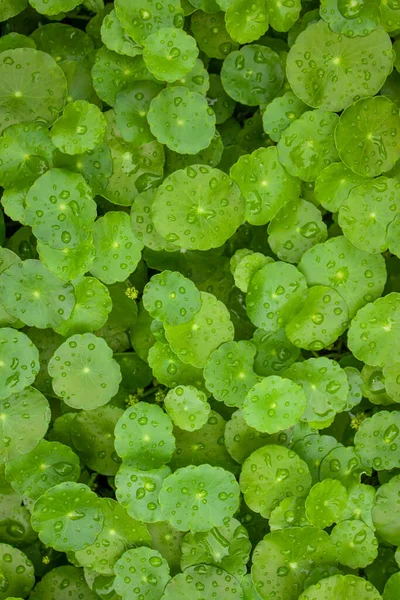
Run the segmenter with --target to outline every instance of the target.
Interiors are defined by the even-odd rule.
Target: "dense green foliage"
[[[400,600],[400,4],[398,0],[81,0],[0,0],[0,600]]]

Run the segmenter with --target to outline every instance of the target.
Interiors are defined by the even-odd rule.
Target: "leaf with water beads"
[[[1,441],[0,446],[0,461],[3,462],[14,459],[20,455],[31,451],[44,436],[47,430],[50,420],[50,409],[46,398],[37,390],[30,386],[21,392],[12,395],[5,399],[0,401],[0,437]]]
[[[349,38],[332,32],[324,21],[319,22],[310,24],[299,36],[289,52],[287,60],[287,75],[289,83],[294,93],[309,106],[335,111],[341,111],[352,103],[356,98],[377,94],[392,69],[393,57],[390,37],[380,26],[370,34],[364,37]]]
[[[171,470],[168,466],[164,465],[156,469],[142,470],[136,467],[135,462],[127,459],[124,460],[115,477],[116,495],[117,500],[127,511],[132,517],[146,523],[150,523],[163,521],[163,517],[158,500],[159,493],[164,479],[171,474]]]
[[[65,337],[68,337],[77,333],[85,333],[95,331],[101,328],[105,323],[112,308],[112,302],[107,288],[94,277],[83,277],[76,282],[74,288],[74,293],[76,302],[73,310],[69,318],[56,328],[56,331]]]
[[[67,154],[74,155],[83,153],[93,149],[102,143],[107,126],[105,117],[97,106],[83,100],[78,100],[67,104],[62,115],[53,125],[51,131],[51,137],[54,144],[58,149]]]
[[[382,177],[367,181],[367,182],[354,188],[339,209],[339,224],[344,234],[354,246],[369,253],[378,254],[388,249],[388,227],[400,211],[400,204],[398,199],[400,187],[400,183],[397,179]]]
[[[99,98],[111,106],[115,105],[116,97],[119,92],[129,85],[137,80],[154,80],[154,76],[150,73],[144,63],[142,56],[136,56],[132,57],[115,53],[103,46],[97,51],[96,56],[95,63],[92,69],[93,86]]]
[[[277,506],[283,498],[292,496],[299,497],[306,495],[311,487],[311,476],[307,464],[293,451],[279,445],[266,445],[253,452],[246,460],[243,465],[240,477],[240,487],[247,505],[254,511],[260,513],[265,518],[269,518],[273,509]]]
[[[307,287],[305,278],[295,266],[279,261],[267,264],[255,273],[250,282],[246,299],[246,311],[253,324],[269,332],[276,331],[289,322],[294,314],[300,309],[307,296]]]
[[[170,417],[158,406],[144,402],[140,402],[126,410],[117,423],[115,429],[115,448],[118,455],[124,459],[128,459],[140,469],[144,470],[157,468],[170,461],[175,448],[175,441],[172,432],[172,423]]]
[[[115,451],[114,444],[114,429],[118,419],[123,415],[123,410],[115,406],[109,404],[96,410],[82,411],[75,415],[70,427],[70,435],[73,448],[78,454],[81,460],[91,469],[102,475],[111,476],[115,475],[118,469],[120,461]]]
[[[80,5],[81,0],[29,0],[30,4],[38,13],[50,16],[54,16],[64,12],[68,12],[73,10],[79,3]]]
[[[182,550],[181,567],[183,571],[190,567],[202,564],[214,565],[223,569],[240,580],[247,573],[247,564],[251,550],[251,546],[246,529],[241,525],[237,519],[232,518],[226,526],[214,528],[208,532],[187,533],[183,539],[181,548]]]
[[[222,344],[211,353],[205,366],[204,373],[207,389],[212,393],[216,400],[223,402],[228,406],[241,406],[248,391],[258,378],[253,369],[255,350],[254,346],[248,341],[241,341],[237,342],[231,341]]]
[[[398,342],[400,327],[400,293],[393,292],[361,308],[351,322],[348,334],[348,345],[355,357],[372,366],[391,366],[400,361],[400,350]]]
[[[324,244],[319,244],[305,252],[300,261],[298,267],[305,277],[310,287],[318,285],[329,286],[337,290],[346,302],[349,310],[349,316],[353,317],[359,309],[367,303],[377,299],[382,294],[386,279],[385,261],[381,255],[374,255],[354,247],[343,235],[327,240]]]
[[[327,236],[327,228],[322,219],[321,211],[312,203],[299,198],[284,205],[271,221],[268,227],[268,242],[273,252],[277,255],[279,259],[292,263],[298,263],[304,253],[317,244],[326,240]]]
[[[121,377],[120,367],[113,358],[113,352],[104,340],[90,333],[72,335],[58,348],[50,360],[48,366],[49,375],[53,378],[52,384],[55,394],[63,399],[65,403],[74,408],[91,410],[104,405],[117,393]]]
[[[354,446],[349,446],[345,447],[339,444],[329,452],[323,459],[320,466],[319,476],[321,481],[327,478],[336,479],[340,481],[344,486],[348,488],[355,484],[359,484],[363,474],[371,474],[372,470],[363,464],[360,457],[356,451]]]
[[[150,600],[159,600],[167,583],[170,578],[169,567],[167,562],[158,551],[143,546],[126,551],[117,562],[114,568],[115,572],[114,589],[122,598],[122,600],[129,600],[132,596],[132,590],[140,597]]]
[[[253,253],[246,254],[237,264],[233,269],[231,265],[231,270],[234,277],[235,284],[242,292],[247,293],[250,282],[254,274],[266,264],[273,262],[272,258],[268,256],[265,256],[259,252],[251,252]]]
[[[313,484],[317,483],[319,480],[320,465],[325,456],[327,456],[332,449],[340,445],[340,443],[332,436],[314,433],[296,441],[292,446],[293,450],[307,463],[312,476]]]
[[[221,12],[206,13],[202,11],[196,11],[191,17],[191,29],[198,45],[200,49],[207,57],[211,58],[224,59],[229,53],[238,48],[238,43],[233,40],[226,28],[225,15]]]
[[[6,600],[12,596],[26,597],[30,592],[35,582],[35,570],[33,565],[24,552],[5,543],[0,543],[0,570],[1,574],[0,583],[0,596],[2,600]]]
[[[334,288],[326,286],[315,286],[309,289],[307,297],[303,305],[297,313],[289,322],[286,326],[286,334],[293,344],[301,348],[309,350],[319,351],[333,343],[342,335],[348,326],[349,316],[347,304],[340,294]]]
[[[302,386],[305,392],[308,401],[307,408],[302,417],[302,421],[312,423],[314,427],[324,423],[329,419],[333,418],[335,414],[342,411],[344,407],[349,387],[347,376],[344,370],[340,367],[338,363],[325,357],[320,357],[316,358],[312,358],[294,364],[283,374]]]
[[[105,283],[110,284],[120,281],[124,281],[136,268],[141,258],[141,252],[143,245],[135,236],[130,225],[130,221],[129,217],[126,213],[122,212],[111,211],[106,213],[105,216],[101,217],[95,222],[93,239],[96,251],[94,262],[91,268],[91,273]]]
[[[75,279],[80,279],[83,275],[89,271],[93,263],[95,253],[95,249],[92,240],[92,235],[87,240],[81,243],[77,246],[73,248],[55,249],[39,241],[37,243],[37,251],[41,261],[48,270],[64,282],[69,282]]]
[[[383,593],[383,600],[398,600],[398,596],[400,587],[400,571],[391,575],[387,581]]]
[[[93,591],[89,587],[85,580],[83,569],[78,568],[70,565],[64,565],[55,568],[45,574],[42,578],[36,585],[30,596],[30,600],[68,600],[71,598],[79,598],[79,600],[98,600],[98,595]]]
[[[351,105],[341,114],[339,122],[335,132],[335,141],[340,157],[344,164],[357,174],[366,177],[378,176],[392,168],[400,157],[400,145],[398,141],[398,135],[400,128],[399,108],[388,98],[381,96],[370,98],[363,98]]]
[[[205,292],[201,292],[201,308],[189,322],[176,326],[165,325],[165,335],[173,350],[179,357],[184,362],[196,367],[204,367],[212,351],[214,350],[224,342],[231,341],[234,336],[234,331],[229,312],[225,305],[216,299],[214,295]]]
[[[97,211],[93,196],[92,191],[80,174],[61,169],[53,168],[39,177],[31,187],[26,197],[26,221],[33,229],[34,235],[42,242],[56,249],[62,249],[66,247],[72,248],[87,240],[92,231]]]
[[[216,123],[219,124],[226,122],[232,115],[235,109],[236,103],[225,91],[222,85],[220,76],[211,72],[209,79],[209,88],[206,95],[209,105],[213,108],[216,118]]]
[[[35,503],[32,515],[32,526],[37,531],[42,542],[59,551],[77,551],[93,543],[102,529],[104,519],[99,498],[86,485],[72,482],[65,482],[52,487],[43,494]]]
[[[94,194],[101,194],[105,189],[113,171],[111,152],[107,144],[101,144],[94,149],[80,154],[72,155],[64,154],[57,150],[54,159],[54,165],[59,168],[63,168],[75,172],[80,173],[84,178],[92,190]]]
[[[311,489],[305,503],[306,509],[306,515],[312,526],[322,529],[330,526],[334,523],[339,521],[342,513],[346,505],[347,497],[346,489],[338,480],[326,479],[323,481],[315,484]]]
[[[179,469],[164,480],[159,496],[159,500],[163,516],[176,528],[181,531],[191,530],[193,532],[207,531],[213,527],[219,527],[227,523],[239,507],[239,486],[232,474],[219,467],[215,467],[206,464],[198,466],[190,466]]]
[[[194,38],[182,30],[175,27],[163,27],[147,37],[144,43],[143,56],[144,61],[149,71],[159,79],[172,83],[185,76],[195,65],[198,53],[198,49]]]
[[[244,46],[240,50],[232,52],[225,58],[221,71],[221,80],[226,91],[234,100],[251,106],[255,106],[269,102],[278,95],[284,80],[284,70],[282,61],[278,54],[266,46],[253,44]]]
[[[282,134],[292,122],[300,117],[308,108],[291,90],[280,96],[279,96],[267,104],[266,108],[262,116],[264,130],[274,142],[279,142]]]
[[[16,185],[19,189],[30,186],[42,173],[52,166],[53,155],[55,148],[53,144],[47,127],[40,123],[23,123],[12,125],[4,130],[0,138],[0,184],[5,188],[10,188]]]
[[[262,541],[256,546],[253,556],[252,577],[255,587],[262,599],[266,600],[272,596],[276,600],[297,600],[299,592],[303,589],[303,585],[306,578],[314,567],[335,563],[336,559],[335,548],[326,532],[307,526],[305,527],[296,527],[273,532],[266,535]]]
[[[151,210],[155,195],[157,189],[151,188],[139,194],[134,199],[131,210],[131,227],[136,237],[148,248],[157,252],[166,249],[175,249],[174,245],[166,240],[155,228],[152,217]]]
[[[215,133],[215,115],[202,94],[190,91],[182,85],[168,87],[161,91],[151,102],[147,117],[151,132],[159,141],[175,152],[182,153],[195,154],[209,145]]]
[[[307,400],[304,392],[301,386],[290,380],[277,376],[269,376],[254,385],[248,391],[243,404],[242,411],[243,416],[248,425],[261,432],[265,432],[271,434],[277,433],[292,426],[299,421],[305,410],[307,405]]]
[[[78,457],[69,447],[57,442],[49,442],[45,440],[41,440],[37,446],[30,452],[7,462],[6,467],[6,479],[11,482],[13,488],[21,494],[35,500],[51,487],[65,481],[75,481],[79,478],[80,472],[79,461]]]
[[[27,6],[27,0],[7,0],[6,2],[2,2],[0,8],[0,21],[2,22],[7,20],[21,13]]]
[[[107,183],[106,187],[102,192],[102,196],[114,204],[125,206],[130,206],[139,193],[159,184],[162,178],[165,159],[164,147],[156,139],[141,145],[131,142],[126,142],[121,137],[113,136],[108,143],[111,153],[113,172]]]
[[[376,491],[374,487],[360,483],[358,484],[352,484],[347,490],[348,496],[346,505],[340,517],[340,521],[351,519],[360,519],[374,531],[375,529],[372,518],[372,511]]]
[[[283,131],[278,146],[279,159],[284,167],[288,170],[290,174],[308,182],[315,181],[322,169],[338,159],[338,155],[334,139],[334,131],[339,119],[337,115],[326,110],[315,110],[305,112]]]
[[[138,43],[143,44],[149,35],[164,27],[182,27],[184,20],[183,12],[179,0],[173,0],[167,5],[151,0],[142,0],[134,5],[128,0],[117,0],[115,7],[116,13],[122,25],[128,34]]]
[[[210,406],[207,401],[207,397],[205,393],[192,386],[178,386],[173,389],[169,390],[164,400],[165,409],[174,424],[181,429],[191,431],[200,429],[207,421],[210,411]]]
[[[241,44],[252,42],[256,40],[266,32],[269,26],[267,8],[265,0],[254,0],[251,4],[243,0],[233,0],[233,2],[228,2],[225,19],[227,31],[233,39]]]
[[[12,394],[19,392],[33,383],[39,370],[39,354],[37,349],[28,337],[23,333],[7,327],[4,327],[0,329],[0,370],[1,374],[0,387],[0,398],[6,398]]]
[[[381,411],[364,420],[356,432],[354,442],[356,450],[364,464],[377,470],[387,470],[400,467],[400,463],[399,448],[398,444],[400,440],[400,411],[395,411],[389,412],[385,411]]]
[[[347,198],[352,189],[360,185],[365,181],[365,177],[358,175],[341,162],[334,162],[322,170],[315,181],[314,191],[316,200],[327,210],[333,213],[338,212],[342,204]]]
[[[129,37],[120,22],[114,9],[104,17],[100,32],[102,41],[108,49],[119,54],[133,57],[142,53],[142,46]]]
[[[56,277],[38,260],[29,259],[25,261],[15,263],[0,274],[0,302],[11,315],[21,320],[24,324],[42,328],[50,328],[55,327],[68,318],[72,312],[75,301],[73,293],[73,287],[70,283],[66,283]]]
[[[351,600],[355,598],[361,598],[364,600],[382,600],[381,596],[375,587],[368,581],[360,577],[352,575],[348,575],[336,574],[322,579],[317,583],[309,587],[299,596],[299,600],[336,600],[338,597],[342,600]]]
[[[348,37],[365,36],[378,28],[380,21],[380,6],[373,0],[362,1],[358,0],[354,2],[350,0],[322,0],[320,10],[321,17],[329,26],[332,31],[339,34],[343,34]]]
[[[149,127],[146,116],[150,106],[151,101],[160,93],[163,88],[161,84],[153,81],[147,81],[139,80],[124,88],[117,94],[114,107],[116,124],[123,138],[127,141],[139,145],[151,142],[154,138]]]
[[[252,154],[241,156],[237,162],[231,167],[230,176],[238,185],[245,199],[246,205],[246,220],[253,225],[262,225],[268,223],[287,202],[297,199],[300,193],[300,181],[289,173],[279,161],[277,149],[273,147],[256,149]]]
[[[222,245],[236,230],[242,224],[244,215],[244,203],[239,188],[226,174],[219,170],[200,165],[195,165],[175,172],[165,179],[163,183],[158,189],[152,208],[153,221],[158,232],[169,242],[173,243],[182,248],[189,249],[207,250]]]
[[[254,361],[254,370],[257,375],[267,376],[280,374],[294,363],[300,354],[300,349],[293,345],[291,341],[287,338],[284,328],[280,328],[275,332],[267,332],[261,329],[256,329],[251,341],[256,346],[257,352]]]
[[[224,600],[243,600],[243,593],[239,581],[234,577],[222,569],[211,565],[202,564],[185,569],[184,573],[177,574],[168,583],[160,600],[179,600],[185,597],[195,600],[201,600],[204,598],[212,598],[217,597],[218,591],[224,589]]]
[[[176,271],[167,271],[154,275],[144,288],[143,297],[143,305],[152,317],[170,325],[178,325],[190,321],[199,310],[201,306],[200,293],[192,281]]]
[[[305,497],[296,497],[292,496],[283,499],[279,504],[272,512],[269,521],[270,531],[276,531],[296,527],[308,527],[310,523],[306,516],[305,505]]]
[[[83,549],[76,552],[75,556],[77,561],[86,568],[105,575],[114,575],[114,569],[117,562],[128,548],[135,546],[141,546],[150,545],[151,541],[150,535],[147,529],[146,525],[132,518],[123,507],[114,500],[107,498],[100,498],[100,509],[104,516],[104,520],[103,527],[95,542]]]
[[[161,342],[157,342],[149,349],[148,361],[154,376],[160,383],[170,388],[176,387],[178,385],[192,385],[205,391],[204,381],[202,369],[193,366],[182,362],[180,358],[172,351],[169,345]]]
[[[340,522],[331,530],[331,541],[335,544],[337,551],[337,559],[341,564],[354,569],[365,567],[373,562],[377,556],[378,552],[378,542],[371,528],[361,520],[357,519],[353,519]]]
[[[396,546],[400,546],[400,506],[398,501],[400,490],[400,476],[396,475],[389,480],[389,482],[380,486],[375,495],[374,506],[372,510],[372,519],[378,535],[382,539],[387,542]]]
[[[2,100],[0,111],[0,130],[15,123],[39,120],[50,125],[57,117],[64,105],[66,90],[66,80],[64,74],[53,58],[42,52],[29,48],[18,48],[1,53],[0,66],[0,92]]]

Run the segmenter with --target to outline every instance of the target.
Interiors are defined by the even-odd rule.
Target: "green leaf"
[[[98,107],[83,100],[68,103],[61,117],[53,124],[51,132],[51,137],[54,144],[58,149],[67,154],[72,155],[80,154],[87,151],[92,150],[97,146],[102,143],[105,133],[107,124],[104,116]]]
[[[28,337],[23,333],[7,327],[0,328],[1,339],[0,352],[0,370],[1,374],[0,393],[0,398],[6,398],[12,394],[20,392],[33,383],[39,370],[39,354],[37,349]]]
[[[355,448],[363,463],[368,467],[372,467],[376,470],[390,469],[400,467],[400,458],[398,454],[398,442],[400,439],[400,411],[386,412],[388,411],[380,411],[363,421],[356,432],[354,439]]]
[[[12,595],[26,597],[30,592],[35,582],[35,576],[34,567],[32,563],[24,552],[5,543],[0,543],[0,567],[2,586],[1,595],[4,600]]]
[[[227,524],[239,506],[239,486],[232,474],[219,467],[213,467],[207,464],[198,466],[191,465],[187,467],[179,469],[164,480],[159,496],[159,500],[163,516],[176,528],[181,531],[191,530],[193,532],[207,531],[213,527],[219,527]],[[176,508],[180,509],[178,514]]]
[[[315,181],[315,186],[314,191],[316,200],[327,210],[333,213],[338,212],[342,204],[348,197],[352,189],[363,183],[365,178],[357,174],[340,162],[334,162],[322,170]]]
[[[68,481],[76,481],[79,477],[80,473],[79,460],[77,456],[69,447],[57,442],[49,442],[42,439],[37,446],[31,451],[6,463],[6,477],[16,491],[36,501],[42,494],[55,485]]]
[[[161,84],[151,81],[145,81],[139,80],[124,88],[117,94],[116,101],[114,105],[116,125],[125,141],[132,142],[136,145],[146,144],[155,139],[150,130],[146,117],[151,102],[163,89]]]
[[[50,55],[30,48],[18,48],[3,52],[0,56],[0,97],[1,101],[0,114],[0,131],[13,124],[27,121],[31,122],[37,120],[50,124],[56,119],[64,104],[67,87],[65,76],[63,72]]]
[[[246,574],[247,570],[246,564],[249,558],[251,547],[246,529],[233,517],[226,526],[211,529],[209,532],[187,533],[182,541],[182,551],[181,566],[184,571],[188,568],[202,564],[213,565],[222,569],[234,576],[239,580]]]
[[[224,60],[221,71],[221,80],[226,91],[235,101],[252,106],[263,104],[270,101],[278,95],[284,80],[284,70],[282,62],[278,54],[266,46],[256,44],[243,46],[240,50],[231,52]]]
[[[338,480],[326,479],[324,481],[315,484],[311,489],[305,503],[307,518],[314,527],[324,529],[330,526],[341,519],[341,515],[346,506],[347,498],[346,488]]]
[[[146,523],[162,522],[164,518],[162,514],[158,499],[163,480],[171,474],[171,470],[168,466],[164,465],[156,469],[142,470],[136,467],[136,462],[129,459],[124,460],[115,477],[116,495],[117,500],[127,511],[132,517]]]
[[[158,551],[141,546],[127,550],[115,564],[115,573],[114,588],[117,593],[120,594],[123,600],[127,600],[131,596],[132,590],[137,590],[138,598],[140,596],[149,600],[159,600],[166,584],[170,578],[169,567],[167,562]]]
[[[45,492],[36,502],[33,508],[32,519],[32,526],[39,534],[39,538],[46,544],[59,551],[77,551],[93,543],[102,529],[104,519],[99,498],[86,485],[72,482],[66,482],[54,486]]]
[[[253,225],[262,225],[269,222],[287,202],[296,200],[300,194],[300,181],[288,172],[278,159],[278,153],[275,147],[256,149],[252,154],[241,156],[237,162],[233,165],[230,171],[230,176],[238,185],[244,197],[246,204],[246,220]]]
[[[293,92],[304,102],[310,106],[333,111],[341,111],[358,98],[377,94],[392,69],[393,57],[390,38],[383,28],[379,27],[367,36],[351,38],[334,33],[323,20],[316,23],[312,23],[300,34],[289,52],[287,63],[287,77]],[[377,52],[371,50],[379,47]]]
[[[261,598],[266,600],[272,596],[277,600],[296,600],[306,578],[315,566],[334,564],[336,560],[335,549],[327,533],[311,527],[295,527],[267,534],[261,542],[256,546],[253,557],[252,578],[256,588]]]
[[[64,169],[51,169],[38,178],[31,187],[26,197],[26,209],[25,214],[27,223],[33,228],[34,235],[42,242],[56,249],[73,248],[86,241],[92,232],[96,215],[96,205],[93,199],[92,191],[80,174],[71,172]]]
[[[390,479],[388,483],[381,485],[376,494],[372,511],[372,515],[373,523],[380,538],[387,542],[396,546],[400,545],[399,507],[398,500],[400,489],[400,476],[396,475]]]
[[[151,102],[147,117],[151,132],[159,141],[175,152],[182,153],[195,154],[209,145],[215,132],[215,116],[213,110],[209,107],[203,95],[196,91],[190,91],[184,86],[179,85],[168,87],[161,91]]]
[[[322,579],[316,584],[309,587],[299,596],[299,600],[321,600],[322,597],[325,600],[332,600],[339,598],[342,600],[351,600],[355,597],[363,598],[363,600],[381,600],[381,596],[373,585],[364,579],[353,575],[345,575],[337,574]]]
[[[351,322],[348,334],[348,345],[355,357],[372,366],[391,366],[400,361],[400,351],[397,345],[399,320],[397,316],[400,310],[400,294],[394,292],[376,300],[360,309]]]
[[[198,49],[194,38],[182,30],[175,27],[162,27],[147,37],[144,43],[143,56],[144,62],[151,73],[158,79],[166,81],[171,83],[183,77],[194,68],[198,54]]]
[[[224,570],[211,565],[196,565],[198,566],[186,568],[184,573],[177,574],[168,583],[160,600],[180,600],[185,597],[195,600],[200,600],[203,598],[210,598],[220,590],[224,590],[224,600],[243,600],[243,595],[239,581]]]
[[[150,545],[151,539],[146,526],[138,521],[129,516],[125,509],[114,500],[107,498],[100,499],[100,509],[104,516],[103,528],[97,537],[94,543],[76,552],[75,557],[77,561],[87,569],[93,570],[104,575],[114,575],[114,568],[117,569],[116,565],[117,561],[121,559],[125,552],[130,548],[138,546]]]
[[[171,0],[168,5],[163,4],[150,0],[142,0],[134,4],[128,0],[117,0],[115,4],[115,8],[118,18],[128,34],[138,43],[144,43],[147,37],[159,29],[165,27],[182,27],[184,19],[182,9],[179,0]]]
[[[29,259],[25,261],[15,263],[0,274],[0,301],[11,315],[22,320],[25,324],[41,328],[48,328],[55,327],[65,320],[71,315],[75,302],[72,285],[64,282],[56,277],[38,260]]]
[[[337,362],[326,357],[321,356],[317,358],[311,358],[301,362],[294,363],[288,370],[284,372],[284,375],[302,386],[307,398],[307,407],[305,412],[302,417],[303,421],[310,423],[315,427],[323,424],[328,420],[333,418],[335,414],[341,412],[344,408],[349,388],[348,378],[345,371],[341,368]]]
[[[143,245],[135,236],[130,225],[129,216],[123,212],[110,211],[103,217],[98,218],[94,226],[94,235],[93,239],[96,251],[93,265],[91,268],[91,273],[105,283],[110,284],[120,281],[125,281],[130,274],[134,272],[141,258],[141,252]]]
[[[111,476],[115,475],[118,470],[120,461],[115,451],[114,444],[114,429],[116,424],[123,413],[122,409],[112,405],[107,405],[98,409],[81,411],[76,414],[72,413],[75,416],[70,425],[70,436],[73,448],[77,453],[84,464],[94,471],[102,475]]]
[[[246,460],[243,465],[240,477],[240,487],[246,503],[252,511],[259,512],[265,518],[269,518],[273,509],[280,503],[283,498],[292,496],[299,497],[306,495],[311,486],[311,476],[307,464],[293,451],[281,446],[268,444],[254,451]]]
[[[174,424],[181,429],[189,431],[200,429],[207,422],[210,411],[210,406],[207,401],[207,396],[201,391],[192,386],[179,386],[169,390],[164,400],[165,409]]]
[[[146,285],[143,292],[143,305],[153,318],[162,321],[171,326],[188,322],[199,312],[201,305],[201,298],[200,293],[192,281],[178,272],[168,271],[163,271],[162,273],[154,275]]]
[[[192,320],[186,323],[175,326],[165,325],[165,335],[172,349],[182,361],[196,367],[204,367],[211,353],[221,344],[232,340],[234,335],[233,327],[228,310],[224,304],[216,299],[214,295],[205,292],[201,292],[201,308],[194,316]]]
[[[378,550],[378,542],[371,528],[362,521],[357,519],[352,519],[340,522],[332,529],[331,536],[332,542],[336,545],[338,561],[343,565],[347,566],[354,569],[364,567],[373,562],[377,556]]]
[[[307,297],[303,305],[294,317],[290,320],[286,326],[286,333],[291,342],[298,347],[310,350],[319,351],[333,344],[344,332],[348,326],[349,320],[349,314],[347,305],[345,301],[338,291],[330,286],[312,286],[308,291]]]
[[[266,4],[266,0],[257,0],[250,4],[244,0],[235,0],[232,2],[228,2],[228,7],[226,11],[226,27],[228,32],[234,40],[242,44],[253,42],[263,35],[268,30],[269,24],[268,13]]]
[[[104,405],[116,394],[121,378],[120,368],[112,356],[112,351],[104,340],[90,333],[72,335],[58,348],[50,360],[48,366],[49,375],[53,378],[52,385],[55,394],[63,399],[65,403],[74,408],[91,410]]]
[[[334,132],[339,120],[337,115],[325,110],[306,111],[283,131],[278,146],[278,155],[280,161],[290,174],[308,182],[314,181],[322,170],[338,159],[338,155],[334,138]]]
[[[353,171],[357,174],[366,177],[372,177],[377,176],[391,169],[400,157],[400,145],[397,141],[397,133],[400,129],[400,122],[399,109],[392,101],[380,95],[379,97],[361,99],[351,105],[341,114],[339,122],[335,132],[335,141],[341,160]]]
[[[55,568],[45,574],[41,580],[37,584],[29,597],[33,600],[68,600],[72,597],[78,597],[82,594],[82,600],[98,600],[98,595],[91,591],[85,579],[83,570],[71,565],[64,565]]]
[[[339,34],[343,34],[347,37],[365,36],[376,29],[379,25],[381,16],[380,11],[380,5],[373,0],[362,1],[358,0],[355,3],[350,0],[322,0],[320,10],[320,14],[322,18],[329,26],[331,30]]]
[[[110,50],[119,54],[133,57],[142,53],[142,47],[132,39],[130,37],[122,26],[114,9],[111,12],[105,16],[101,26],[101,38],[105,46]]]
[[[225,17],[224,13],[220,11],[211,14],[198,10],[191,17],[191,29],[200,49],[207,57],[220,59],[224,59],[231,52],[237,49],[239,44],[233,39],[227,29]]]
[[[170,418],[159,406],[143,402],[139,402],[125,411],[118,421],[115,428],[115,448],[118,455],[125,460],[129,459],[130,463],[143,470],[159,468],[170,460],[175,448],[175,441],[172,432],[172,423]]]

